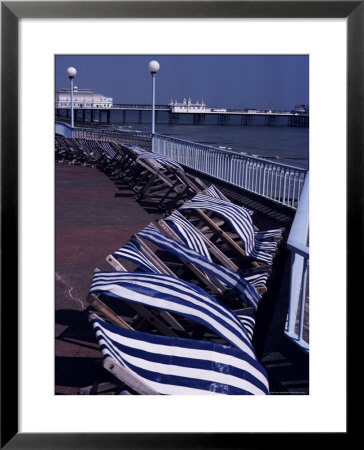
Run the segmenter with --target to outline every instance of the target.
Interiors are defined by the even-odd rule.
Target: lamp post
[[[70,88],[71,108],[71,124],[72,130],[74,127],[74,111],[73,92],[74,89],[73,84],[73,80],[77,73],[77,70],[73,67],[69,67],[67,70],[67,74],[70,79]]]
[[[148,67],[149,71],[151,72],[152,78],[152,152],[154,152],[154,143],[155,123],[155,76],[158,71],[159,71],[160,67],[159,63],[154,60],[149,62]]]

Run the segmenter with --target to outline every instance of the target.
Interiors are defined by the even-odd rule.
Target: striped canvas
[[[144,271],[150,273],[161,273],[159,269],[150,261],[138,247],[134,242],[129,241],[126,245],[114,252],[112,256],[117,259],[121,258],[132,262],[138,267]]]
[[[164,219],[165,221],[181,240],[190,248],[194,250],[206,258],[211,262],[211,256],[206,244],[193,225],[184,217],[180,214],[173,213]]]
[[[255,359],[235,348],[206,341],[193,340],[153,335],[146,333],[129,330],[114,326],[94,316],[92,320],[93,327],[104,358],[111,358],[138,379],[158,393],[164,395],[210,395],[214,394],[235,395],[269,395],[269,389],[266,371]]]
[[[238,316],[241,322],[244,326],[248,333],[250,340],[252,340],[253,335],[254,331],[255,321],[254,317],[244,314],[238,314]]]
[[[99,293],[120,300],[136,303],[177,314],[206,327],[229,344],[255,359],[255,354],[246,330],[235,313],[199,287],[187,282],[168,275],[133,272],[94,272],[90,293]]]
[[[243,243],[246,255],[254,259],[268,264],[272,264],[273,258],[269,253],[256,248],[255,243],[255,233],[251,217],[247,210],[235,204],[200,193],[193,197],[190,202],[186,202],[179,208],[180,210],[193,209],[199,209],[212,211],[226,219],[237,233]]]
[[[158,154],[145,151],[139,153],[137,159],[142,159],[155,160],[159,163],[163,165],[164,164],[183,170],[182,166],[174,160],[170,158]]]
[[[201,270],[214,276],[227,286],[236,292],[244,302],[248,303],[256,310],[259,298],[259,296],[255,288],[236,273],[224,267],[214,263],[184,244],[176,241],[166,236],[158,230],[155,226],[151,224],[146,227],[136,235],[148,240],[163,249],[193,264]]]

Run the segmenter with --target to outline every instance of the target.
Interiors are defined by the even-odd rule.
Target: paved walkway
[[[140,230],[155,218],[161,218],[161,213],[143,207],[135,201],[133,192],[126,186],[117,185],[104,174],[95,169],[77,166],[58,164],[56,168],[56,227],[55,231],[56,241],[56,301],[55,305],[56,371],[55,390],[57,394],[77,394],[80,387],[92,384],[96,369],[95,364],[101,355],[87,319],[88,315],[85,311],[88,305],[85,300],[90,286],[94,269],[112,270],[105,260],[106,256],[121,247],[129,240],[130,236]]]
[[[80,388],[93,384],[96,376],[101,355],[88,319],[86,298],[95,268],[103,270],[112,270],[105,260],[106,256],[124,245],[132,235],[139,231],[153,220],[162,217],[161,213],[150,205],[141,205],[135,201],[134,194],[127,185],[114,183],[110,178],[96,169],[77,166],[58,164],[55,169],[56,173],[56,254],[55,269],[56,273],[55,326],[55,393],[61,395],[77,395]],[[276,274],[270,277],[268,293],[264,295],[260,305],[260,317],[256,324],[255,343],[257,351],[269,372],[272,394],[297,394],[308,393],[308,361],[302,361],[302,352],[286,342],[276,345],[281,340],[275,337],[286,317],[286,305],[278,299],[286,297],[283,292],[288,288],[282,283],[284,271],[289,269],[286,251],[281,247],[276,262]],[[283,223],[289,229],[291,217],[284,211],[272,214],[260,201],[255,219],[260,222],[258,226],[266,229]],[[246,201],[258,201],[248,196]],[[232,196],[234,192],[226,191],[227,195]],[[270,345],[266,348],[267,340]]]

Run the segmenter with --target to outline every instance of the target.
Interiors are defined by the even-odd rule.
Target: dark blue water
[[[195,125],[188,123],[186,118],[185,123],[173,124],[168,124],[168,113],[158,113],[154,132],[207,145],[223,148],[227,150],[270,159],[274,161],[298,167],[309,168],[309,128],[282,126],[266,126],[262,124],[250,125],[241,125],[237,120],[229,125],[220,125],[213,123],[202,125]],[[124,121],[121,113],[119,112],[111,116],[112,123],[128,130],[151,131],[151,113],[143,112],[141,123],[138,123],[140,118],[137,112],[128,112]]]

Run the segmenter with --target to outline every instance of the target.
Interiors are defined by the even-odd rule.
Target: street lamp
[[[148,67],[148,68],[151,73],[152,77],[152,92],[153,90],[152,99],[152,152],[154,152],[154,142],[155,122],[155,76],[158,71],[159,71],[160,67],[159,63],[154,60],[149,62]]]
[[[70,79],[70,84],[71,104],[71,127],[74,128],[74,111],[73,92],[74,88],[73,87],[73,80],[77,73],[77,70],[73,67],[69,67],[67,70],[67,74]]]

